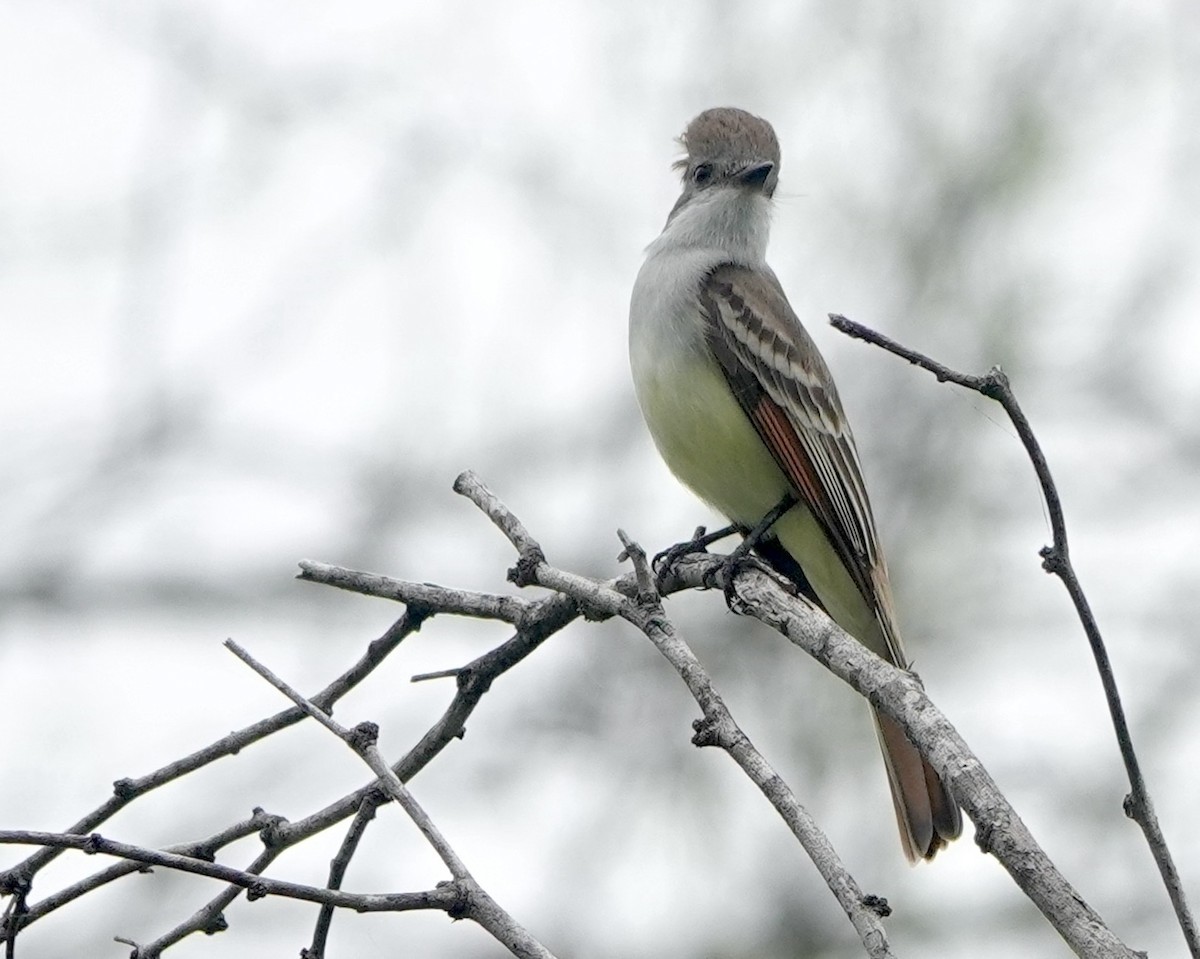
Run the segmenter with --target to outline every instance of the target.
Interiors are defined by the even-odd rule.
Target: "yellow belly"
[[[737,524],[753,528],[792,487],[732,393],[722,373],[708,357],[692,355],[687,363],[643,375],[637,383],[638,399],[655,444],[671,471],[701,498]],[[873,611],[856,586],[818,523],[802,503],[787,513],[773,529],[785,549],[798,561],[829,615],[842,627],[877,652],[886,655],[886,645]]]
[[[720,371],[710,362],[697,361],[672,371],[669,377],[654,378],[639,389],[639,398],[649,430],[665,462],[675,475],[705,501],[736,522],[752,526],[780,500],[790,486],[733,395]]]

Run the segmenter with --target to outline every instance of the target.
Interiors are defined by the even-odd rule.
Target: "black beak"
[[[774,163],[770,161],[763,161],[750,164],[737,174],[737,178],[746,185],[763,188],[775,167]]]

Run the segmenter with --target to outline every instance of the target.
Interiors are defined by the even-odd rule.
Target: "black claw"
[[[707,533],[704,526],[696,528],[691,540],[677,544],[655,555],[650,566],[656,573],[656,585],[661,595],[664,591],[665,582],[675,564],[687,554],[707,552],[708,545],[741,530],[734,526],[725,527],[712,533]]]
[[[735,614],[743,611],[743,605],[736,595],[733,584],[737,574],[748,567],[771,573],[771,568],[750,555],[752,550],[766,542],[772,526],[798,502],[797,496],[789,491],[762,519],[754,529],[732,525],[707,534],[704,527],[698,527],[690,541],[678,544],[655,555],[651,565],[656,575],[656,586],[660,594],[666,594],[666,582],[675,564],[683,557],[691,553],[706,552],[711,543],[737,533],[743,536],[743,540],[712,576],[706,578],[706,586],[712,587],[719,579],[728,606]]]
[[[749,568],[758,569],[768,573],[772,572],[767,565],[751,555],[751,551],[765,541],[772,526],[797,503],[797,498],[789,491],[762,519],[754,529],[744,534],[744,539],[730,555],[722,566],[723,590],[727,605],[731,611],[739,614],[744,611],[744,605],[737,596],[733,586],[738,573]]]
[[[770,575],[772,572],[769,566],[740,547],[727,556],[721,567],[715,572],[713,578],[720,582],[726,603],[731,612],[740,615],[744,614],[746,606],[737,594],[735,587],[735,582],[738,575],[747,570],[759,570]]]

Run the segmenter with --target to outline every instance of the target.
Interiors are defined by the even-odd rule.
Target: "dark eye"
[[[693,180],[696,185],[702,186],[709,182],[713,175],[714,169],[712,163],[700,163],[693,171]]]

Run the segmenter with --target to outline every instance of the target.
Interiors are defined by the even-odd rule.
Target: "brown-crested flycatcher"
[[[751,530],[789,494],[797,500],[755,548],[759,555],[821,605],[836,623],[881,657],[902,668],[909,666],[896,625],[891,591],[854,442],[828,367],[792,309],[765,257],[773,196],[779,176],[780,148],[771,124],[740,109],[722,108],[705,111],[689,124],[682,140],[687,156],[678,162],[684,187],[659,238],[650,245],[633,291],[630,314],[630,355],[635,388],[647,425],[664,460],[680,480],[737,525]],[[910,861],[930,857],[962,831],[959,808],[940,779],[892,718],[874,713],[904,847]]]

